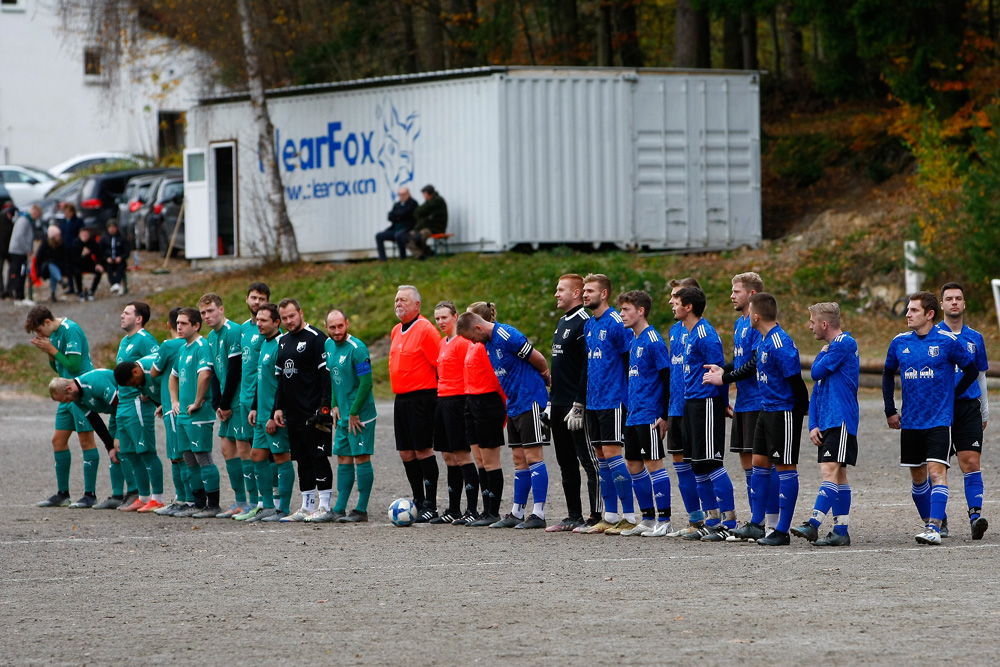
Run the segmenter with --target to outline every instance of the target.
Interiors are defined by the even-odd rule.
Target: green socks
[[[95,448],[82,450],[83,462],[84,492],[88,494],[96,494],[96,482],[100,459],[100,452]]]
[[[148,473],[145,465],[140,455],[136,453],[123,454],[124,457],[123,462],[127,461],[131,466],[134,477],[136,488],[140,497],[149,497],[150,493],[150,482]]]
[[[152,494],[159,495],[163,493],[164,487],[164,479],[162,462],[155,451],[150,451],[139,454],[143,467],[146,469]]]
[[[172,479],[175,491],[175,496],[178,502],[188,502],[186,487],[187,483],[187,470],[182,461],[171,461]]]
[[[225,460],[225,465],[229,480],[233,489],[236,502],[242,503],[246,503],[246,494],[242,459],[238,457],[234,457]],[[206,490],[208,490],[208,483],[206,479]]]
[[[124,495],[124,489],[125,485],[123,472],[121,463],[117,463],[111,462],[109,468],[110,478],[113,496],[120,498]]]
[[[57,482],[57,492],[64,494],[69,494],[69,486],[71,463],[71,454],[68,449],[63,451],[54,451],[55,466],[55,470]]]
[[[219,491],[221,478],[219,470],[216,464],[213,463],[208,466],[201,466],[200,471],[202,480],[206,494],[210,494]],[[240,465],[239,475],[241,481],[242,479],[242,467]],[[237,463],[241,460],[236,458]],[[245,493],[243,497],[245,503]]]
[[[368,503],[372,490],[374,478],[374,472],[370,460],[356,465],[357,470],[356,474],[359,494],[359,498],[356,508],[359,511],[367,512]]]
[[[269,461],[265,460],[257,463],[249,462],[252,464],[255,477],[254,482],[254,489],[259,488],[269,490],[264,493],[260,494],[260,500],[263,504],[264,509],[274,509],[274,500],[270,490],[275,482],[272,477],[271,464]],[[252,505],[256,505],[257,501],[255,498]]]
[[[338,464],[337,469],[336,483],[337,489],[337,499],[332,511],[343,514],[346,510],[349,497],[354,485],[355,479],[355,468],[354,464]]]
[[[295,477],[293,463],[290,461],[278,464],[278,484],[280,500],[279,510],[285,513],[289,513],[291,499]]]
[[[201,467],[197,465],[189,465],[187,467],[189,472],[188,483],[187,487],[189,492],[190,500],[192,503],[200,493],[204,494],[204,485],[202,480]]]
[[[121,462],[121,470],[124,480],[125,488],[128,493],[137,493],[137,485],[132,463],[127,456],[123,454],[119,451],[119,458]]]
[[[246,491],[247,501],[251,507],[255,507],[258,502],[258,485],[256,475],[256,467],[253,461],[249,459],[241,459],[242,470]]]

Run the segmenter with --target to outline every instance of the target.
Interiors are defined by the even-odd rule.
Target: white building
[[[4,63],[0,84],[0,164],[26,164],[44,169],[77,154],[118,151],[156,157],[162,152],[184,148],[184,115],[197,98],[213,92],[204,73],[213,71],[210,61],[193,50],[156,35],[142,33],[133,55],[116,75],[121,85],[111,86],[112,77],[102,63],[102,48],[87,40],[80,21],[71,18],[65,22],[58,12],[58,0],[0,0],[0,62]]]

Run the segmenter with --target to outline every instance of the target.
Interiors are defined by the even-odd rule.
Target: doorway
[[[214,191],[212,199],[212,206],[217,238],[217,256],[238,256],[237,213],[237,179],[236,146],[235,141],[211,145],[214,182]]]

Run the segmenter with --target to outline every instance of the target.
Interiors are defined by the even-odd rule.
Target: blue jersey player
[[[736,381],[736,401],[731,410],[732,422],[730,442],[730,451],[738,454],[745,474],[748,498],[750,497],[750,480],[752,473],[752,460],[753,436],[760,411],[760,396],[755,375],[752,373],[746,378]],[[751,296],[764,291],[764,282],[756,272],[748,272],[735,275],[732,280],[732,291],[730,296],[734,309],[741,315],[734,324],[733,354],[732,369],[738,369],[755,360],[757,347],[760,340],[760,334],[753,327],[747,312]]]
[[[683,421],[684,457],[691,462],[705,519],[704,525],[696,531],[682,535],[683,539],[696,541],[712,534],[708,541],[723,541],[736,526],[736,517],[733,485],[723,464],[725,441],[725,419],[729,393],[721,387],[703,382],[704,367],[724,363],[721,339],[710,323],[702,317],[706,304],[706,298],[703,290],[692,287],[684,287],[677,292],[673,308],[675,318],[683,323],[688,332],[684,350],[684,393],[685,399]]]
[[[585,307],[591,310],[592,316],[584,325],[584,336],[587,352],[587,363],[580,381],[586,385],[585,431],[597,453],[601,491],[604,504],[604,520],[582,531],[591,534],[605,533],[616,535],[635,526],[634,507],[631,479],[622,453],[624,444],[625,402],[627,398],[627,384],[626,367],[632,335],[623,325],[620,314],[608,305],[612,289],[611,280],[604,274],[589,274],[584,279],[583,300]],[[618,516],[617,509],[620,500],[623,514]]]
[[[622,531],[623,536],[670,532],[670,480],[663,464],[665,452],[661,444],[667,430],[670,395],[670,354],[666,344],[654,327],[648,324],[648,315],[652,307],[652,299],[647,292],[633,290],[621,294],[617,301],[624,325],[634,333],[629,355],[627,414],[625,433],[625,456],[635,496],[643,519],[633,528]]]
[[[514,475],[514,507],[509,515],[490,525],[491,528],[513,528],[529,529],[545,527],[544,509],[547,493],[548,477],[542,446],[548,444],[548,434],[542,423],[541,413],[548,400],[546,387],[550,382],[550,375],[545,357],[536,350],[522,333],[510,325],[487,321],[475,313],[465,312],[458,318],[457,334],[485,346],[492,367],[506,396],[508,444],[511,448],[516,469],[525,473]],[[531,515],[524,517],[529,489],[533,497],[534,505]]]
[[[910,295],[906,316],[909,331],[896,336],[889,345],[883,373],[882,390],[888,427],[900,430],[901,466],[909,468],[912,482],[911,494],[926,529],[915,537],[919,544],[941,545],[941,524],[945,517],[948,494],[946,475],[950,456],[949,429],[952,423],[955,396],[961,396],[975,381],[978,373],[973,356],[952,332],[934,328],[934,320],[941,307],[935,294],[927,292],[919,292]],[[902,413],[897,412],[894,399],[894,377],[898,370],[901,376],[902,398]],[[961,368],[962,376],[956,387],[956,367]]]
[[[821,466],[822,481],[810,519],[800,526],[791,529],[791,534],[805,539],[817,546],[850,546],[850,538],[848,529],[851,500],[851,488],[847,479],[847,465],[856,465],[858,453],[857,435],[859,420],[859,409],[857,397],[860,369],[857,343],[848,332],[842,331],[839,304],[825,301],[809,307],[809,326],[816,339],[826,342],[812,364],[811,377],[815,382],[809,408],[809,433],[812,443],[818,447],[818,460]],[[818,529],[832,508],[834,528],[825,538],[819,538]]]
[[[951,432],[952,451],[956,452],[960,468],[964,476],[964,484],[973,540],[981,540],[988,527],[988,522],[981,514],[983,502],[984,489],[980,465],[984,430],[989,419],[989,407],[985,373],[988,368],[984,339],[980,333],[964,324],[964,313],[966,306],[963,287],[957,283],[951,282],[944,285],[941,290],[941,303],[944,319],[936,325],[940,330],[952,332],[974,357],[978,372],[977,381],[962,394],[956,397]],[[942,530],[942,537],[946,536]]]

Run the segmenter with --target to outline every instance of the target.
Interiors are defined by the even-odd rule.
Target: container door
[[[216,256],[233,256],[237,254],[237,188],[236,151],[236,142],[225,142],[211,145],[209,165],[210,180],[209,197],[209,212],[212,228],[217,232],[214,251]]]
[[[185,256],[190,259],[209,258],[214,256],[212,239],[216,237],[210,225],[206,160],[206,151],[202,149],[185,149],[183,153],[185,193],[184,222],[185,244]]]

